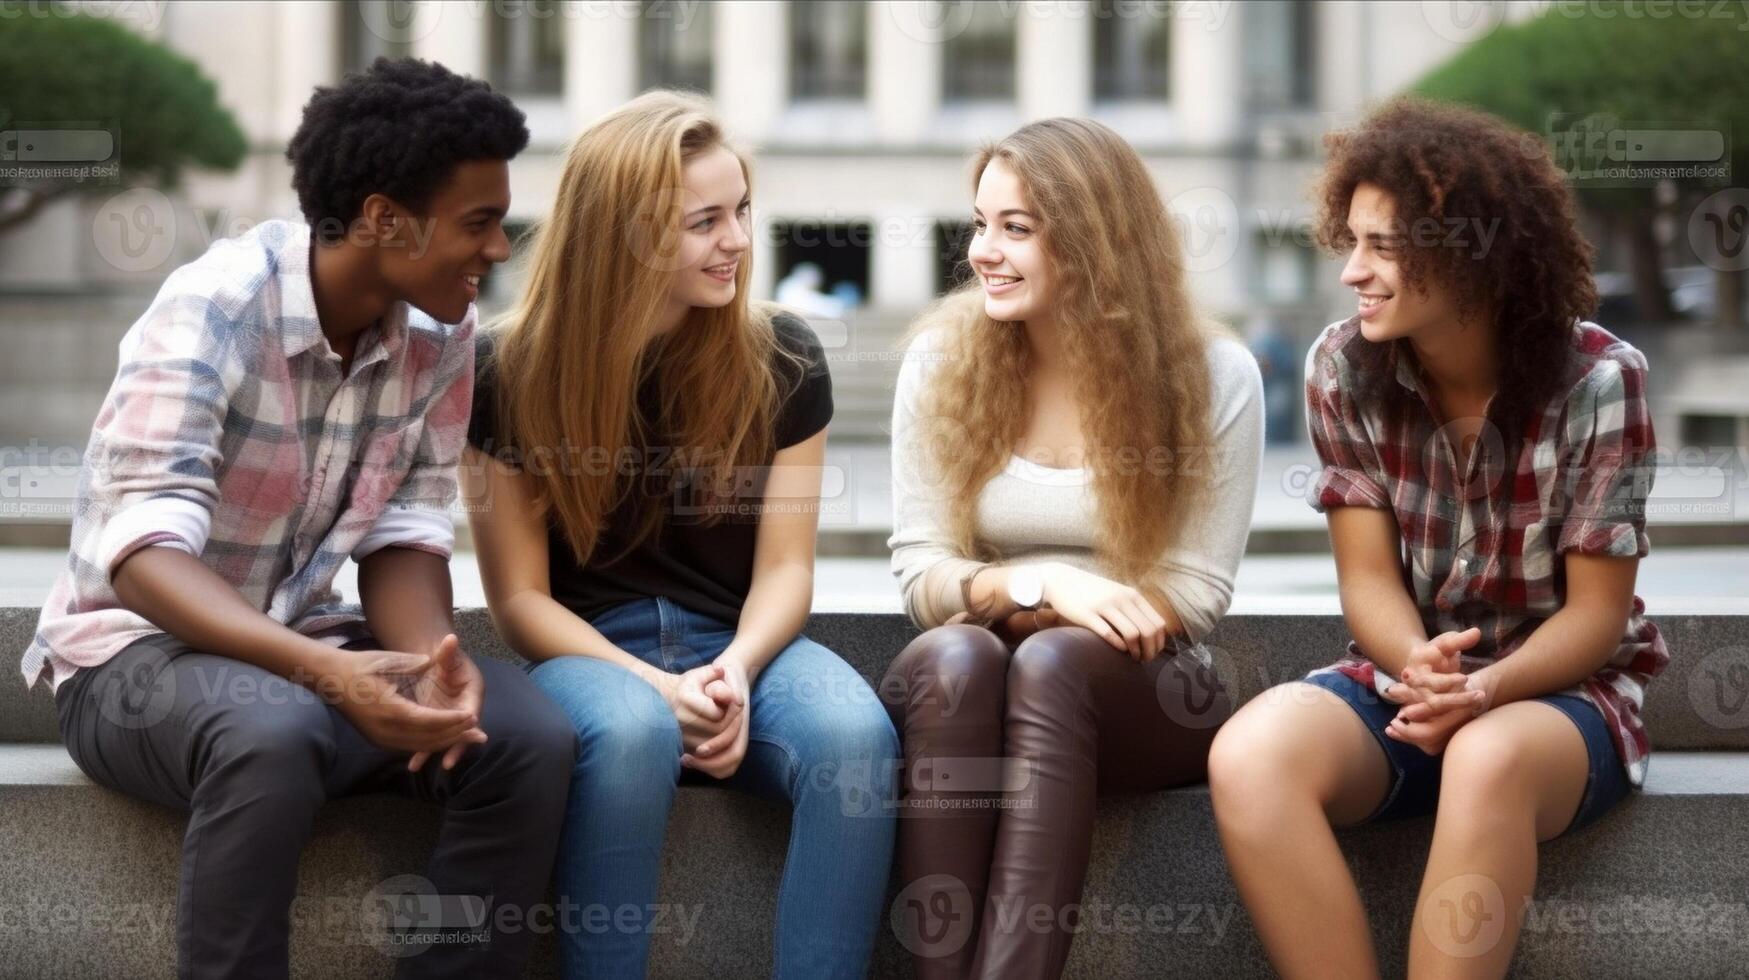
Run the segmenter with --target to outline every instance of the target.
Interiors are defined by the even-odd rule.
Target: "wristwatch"
[[[1037,610],[1043,602],[1044,586],[1044,577],[1040,569],[1034,565],[1021,565],[1011,568],[1007,582],[1007,590],[1011,601],[1021,610]]]

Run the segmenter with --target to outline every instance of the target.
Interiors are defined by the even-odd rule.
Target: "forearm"
[[[1470,684],[1487,692],[1486,704],[1491,706],[1544,696],[1577,685],[1606,664],[1620,644],[1626,619],[1612,610],[1567,605],[1544,621],[1518,649],[1472,674]]]
[[[124,606],[193,648],[242,661],[309,686],[332,674],[334,658],[342,655],[336,648],[302,635],[264,614],[198,558],[177,548],[152,546],[140,549],[122,561],[113,573],[112,586]]]
[[[370,553],[359,564],[358,586],[366,620],[380,648],[426,654],[434,651],[445,635],[454,632],[453,597],[448,560],[434,553],[417,549],[388,546]]]
[[[970,604],[969,610],[984,618],[1003,619],[1017,611],[1020,607],[1010,598],[1009,579],[1014,566],[994,564],[987,566],[974,577],[969,590]],[[957,581],[950,586],[957,592],[962,588]]]
[[[661,671],[616,646],[584,619],[544,592],[529,588],[490,605],[496,628],[509,646],[528,661],[539,662],[563,656],[586,656],[612,663],[654,683]]]
[[[1429,640],[1419,612],[1398,578],[1379,576],[1340,582],[1339,592],[1344,619],[1357,646],[1379,668],[1395,678],[1400,676],[1414,647]]]
[[[734,638],[721,656],[741,662],[750,676],[756,675],[804,629],[811,607],[814,579],[811,562],[787,561],[757,570],[743,607]]]
[[[901,581],[901,591],[906,613],[919,629],[925,630],[941,625],[965,608],[958,581],[964,574],[981,566],[981,562],[945,555],[932,561],[915,574],[902,565],[899,552],[895,551],[894,563]]]
[[[1187,628],[1165,586],[1158,583],[1145,583],[1140,590],[1151,606],[1165,621],[1167,633],[1173,636],[1191,636],[1192,631]],[[1199,639],[1212,629],[1213,621],[1219,618],[1218,614],[1212,617],[1207,629],[1198,628],[1193,639]],[[1224,611],[1225,603],[1208,598],[1210,605],[1219,604]],[[1185,608],[1194,608],[1193,603],[1187,602]]]

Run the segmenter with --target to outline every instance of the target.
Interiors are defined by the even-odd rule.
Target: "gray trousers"
[[[452,771],[433,758],[418,774],[407,771],[408,754],[381,750],[309,689],[242,661],[199,652],[163,633],[133,643],[102,666],[80,669],[55,692],[62,737],[73,760],[93,781],[128,795],[188,812],[177,903],[178,972],[182,978],[287,976],[289,920],[299,860],[317,810],[328,799],[363,792],[391,792],[430,801],[445,809],[438,842],[416,893],[390,898],[382,926],[403,931],[393,945],[398,975],[428,977],[518,976],[531,945],[526,912],[544,900],[567,797],[577,738],[566,716],[515,666],[485,657],[474,658],[486,682],[480,723],[489,740],[468,748]],[[515,914],[494,914],[505,905],[519,906]]]

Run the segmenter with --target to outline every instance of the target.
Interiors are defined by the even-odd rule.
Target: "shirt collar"
[[[317,315],[311,266],[311,230],[307,224],[287,222],[277,257],[276,274],[281,300],[280,315],[282,350],[287,359],[312,349],[322,353],[330,352]],[[352,370],[398,355],[404,344],[407,328],[407,308],[405,303],[395,302],[376,325],[366,329],[359,338]]]
[[[1437,420],[1441,417],[1430,387],[1423,383],[1421,367],[1408,341],[1399,339],[1392,342],[1391,357],[1396,382],[1416,396],[1426,408],[1430,418]],[[1483,411],[1484,417],[1490,421],[1494,420],[1494,408],[1501,398],[1497,390],[1486,402]]]
[[[1399,339],[1392,341],[1390,357],[1397,382],[1404,387],[1418,394],[1422,393],[1419,375],[1420,371],[1418,362],[1404,340]]]

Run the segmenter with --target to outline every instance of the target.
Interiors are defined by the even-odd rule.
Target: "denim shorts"
[[[1355,711],[1383,749],[1393,772],[1385,799],[1363,822],[1429,815],[1436,811],[1442,772],[1442,757],[1426,755],[1418,746],[1389,737],[1385,731],[1401,708],[1343,673],[1331,672],[1304,677],[1303,681],[1335,693]],[[1589,702],[1577,696],[1556,694],[1533,699],[1558,709],[1576,724],[1587,749],[1589,771],[1585,790],[1573,821],[1562,831],[1563,835],[1592,823],[1629,794],[1631,788],[1602,714]]]

